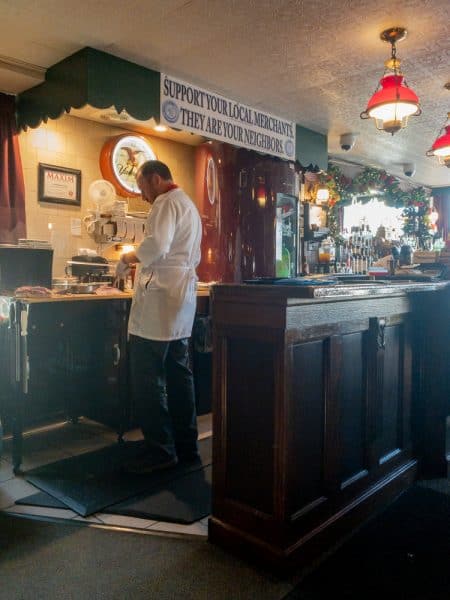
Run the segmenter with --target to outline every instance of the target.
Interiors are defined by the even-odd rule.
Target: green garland
[[[344,205],[350,204],[352,200],[352,180],[344,175],[337,166],[329,164],[326,178],[326,182],[329,192],[329,206],[334,206],[337,202],[341,202]]]
[[[396,178],[386,173],[386,171],[367,167],[358,175],[352,181],[353,194],[357,196],[373,196],[374,191],[383,196],[386,205],[398,208],[403,206],[405,193],[400,189],[399,182]]]
[[[402,215],[404,220],[403,230],[406,236],[416,238],[418,247],[422,249],[427,248],[433,235],[430,229],[430,221],[429,217],[430,211],[428,197],[425,188],[416,188],[408,193],[405,203]]]
[[[334,240],[335,244],[342,245],[345,241],[344,237],[340,234],[339,212],[335,204],[335,206],[328,208],[327,217],[327,225],[329,229],[329,233],[330,237]]]
[[[331,237],[339,244],[342,240],[339,229],[339,208],[351,204],[354,197],[370,200],[375,194],[382,196],[386,205],[398,208],[403,208],[404,232],[406,236],[416,237],[419,248],[424,248],[431,237],[429,215],[429,201],[427,191],[422,187],[405,192],[400,187],[399,181],[394,177],[383,170],[367,167],[353,179],[346,177],[336,165],[329,164],[325,180],[329,191],[328,214],[328,223]]]
[[[399,182],[394,176],[390,175],[385,171],[367,167],[360,173],[353,180],[344,176],[338,167],[334,165],[329,165],[327,175],[326,181],[330,194],[330,202],[332,206],[338,202],[342,206],[350,204],[354,196],[372,198],[374,190],[378,194],[383,196],[385,203],[389,206],[400,207],[404,207],[406,193],[401,190]]]

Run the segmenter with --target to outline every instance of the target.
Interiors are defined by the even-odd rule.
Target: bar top
[[[12,300],[19,301],[26,304],[53,303],[56,302],[93,301],[116,300],[131,300],[133,296],[133,292],[122,292],[118,291],[117,293],[107,295],[87,294],[56,294],[52,296],[38,297],[18,297],[8,296]],[[209,297],[209,290],[197,291],[197,297]]]
[[[324,284],[319,281],[312,285],[285,284],[281,285],[249,284],[217,284],[212,287],[211,299],[214,300],[218,295],[222,298],[245,298],[251,302],[259,302],[265,299],[275,302],[279,301],[288,303],[302,301],[326,301],[347,300],[367,297],[395,296],[414,293],[442,290],[450,286],[450,281],[432,281],[428,282],[405,280],[385,280],[381,281],[367,281],[355,283]]]

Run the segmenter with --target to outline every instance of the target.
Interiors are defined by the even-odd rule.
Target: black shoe
[[[149,474],[154,472],[171,468],[178,464],[178,458],[175,456],[162,459],[158,459],[154,456],[148,455],[132,460],[124,465],[123,470],[128,473],[137,474]]]

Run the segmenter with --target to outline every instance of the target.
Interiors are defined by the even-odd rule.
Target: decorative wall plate
[[[141,195],[136,182],[136,174],[140,165],[148,160],[155,160],[156,156],[149,142],[143,136],[123,134],[109,139],[104,145],[100,154],[100,167],[103,177],[113,184],[118,194],[123,197],[136,197]]]

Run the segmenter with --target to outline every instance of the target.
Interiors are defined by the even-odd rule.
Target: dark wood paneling
[[[416,371],[415,386],[413,395],[414,403],[412,414],[413,422],[413,441],[416,453],[421,457],[421,473],[424,478],[446,477],[449,468],[446,455],[447,418],[450,414],[450,361],[449,357],[450,339],[450,287],[435,294],[417,295],[414,299],[417,317],[414,321],[413,328],[417,346],[420,352],[420,358],[416,363]]]
[[[248,561],[261,565],[283,577],[292,576],[292,571],[299,572],[299,566],[309,568],[338,543],[363,522],[376,514],[413,483],[417,475],[417,461],[409,461],[387,478],[380,480],[378,484],[367,488],[366,493],[355,497],[354,501],[340,507],[330,520],[321,522],[315,529],[298,536],[298,540],[287,549],[276,543],[273,535],[271,544],[264,540],[263,536],[268,527],[261,523],[260,535],[250,535],[245,527],[236,527],[230,521],[222,520],[213,513],[209,521],[209,541],[217,544]],[[347,575],[351,577],[351,564]],[[279,524],[279,531],[283,526]]]
[[[366,349],[367,337],[365,331],[342,336],[341,382],[340,393],[337,400],[340,407],[339,423],[340,437],[341,467],[340,475],[341,487],[347,485],[368,467],[367,461],[366,420],[367,395],[366,382],[367,353]]]
[[[227,340],[227,382],[226,401],[227,407],[226,460],[228,477],[227,498],[249,505],[269,514],[273,513],[274,507],[273,485],[274,471],[274,433],[273,426],[275,399],[275,362],[274,349],[271,344],[241,338]],[[234,398],[242,398],[243,402],[236,402]]]
[[[353,525],[387,502],[412,482],[417,462],[411,453],[411,418],[418,431],[424,421],[417,418],[418,405],[429,423],[437,423],[438,416],[424,406],[422,390],[430,391],[431,362],[443,366],[431,343],[423,344],[424,330],[415,331],[415,319],[422,319],[425,313],[421,302],[406,294],[380,297],[341,299],[334,302],[297,298],[295,289],[248,286],[220,286],[214,288],[212,307],[214,338],[214,457],[212,539],[236,550],[245,547],[256,556],[281,567],[321,548],[321,540],[331,540],[334,532],[345,533],[349,522]],[[447,383],[438,382],[436,390],[445,391]],[[411,394],[415,396],[415,408],[411,411]],[[424,360],[425,350],[432,356]]]
[[[320,498],[323,492],[323,473],[322,469],[324,446],[324,344],[322,339],[318,341],[295,345],[292,350],[293,359],[292,378],[291,416],[289,425],[291,445],[289,449],[289,461],[287,466],[289,475],[291,494],[289,512],[293,514]]]
[[[379,461],[384,462],[395,455],[402,448],[401,431],[402,424],[401,420],[403,377],[403,354],[401,344],[403,340],[401,326],[385,327],[385,347],[383,353],[383,380],[381,392],[381,400],[379,426]]]

